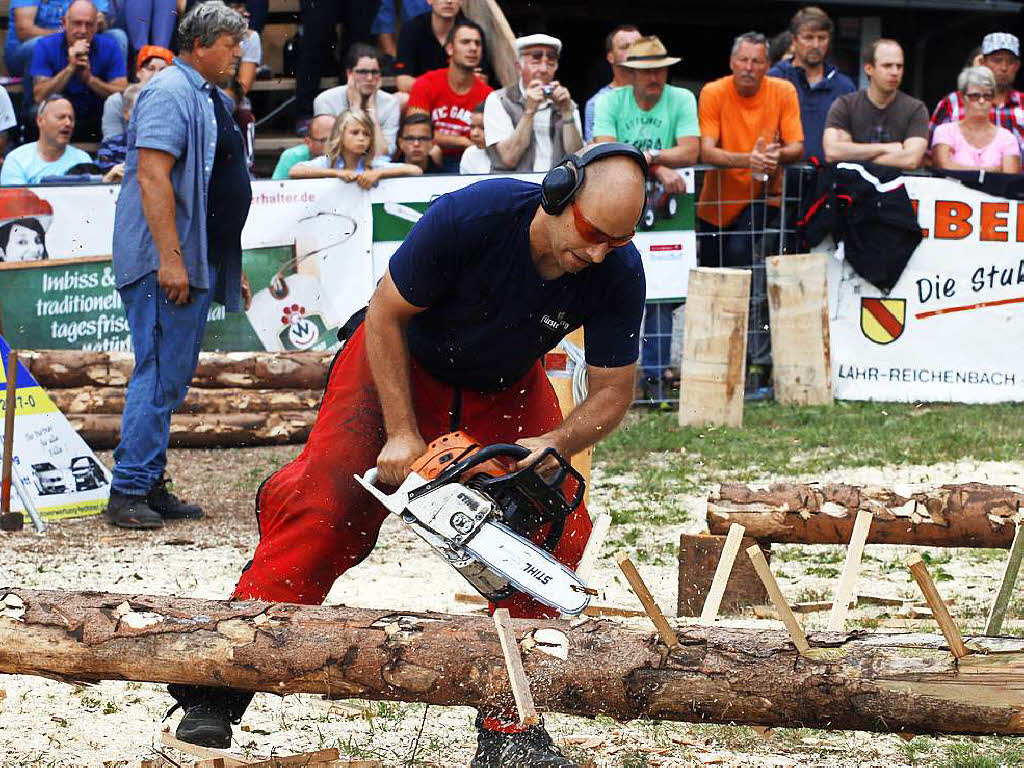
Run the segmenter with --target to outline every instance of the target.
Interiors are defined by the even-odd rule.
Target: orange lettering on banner
[[[972,233],[973,228],[969,220],[972,213],[970,205],[961,201],[937,200],[935,206],[935,239],[964,239]]]
[[[914,212],[915,217],[919,222],[918,210],[919,212],[919,202],[917,199],[909,198]],[[929,236],[929,229],[922,227],[921,229],[922,237],[927,239]]]
[[[982,202],[980,218],[980,241],[1008,242],[1008,222],[1009,202]]]

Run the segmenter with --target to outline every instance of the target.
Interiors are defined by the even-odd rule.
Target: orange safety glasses
[[[614,248],[623,246],[629,243],[635,235],[635,230],[624,236],[610,236],[595,226],[582,214],[577,201],[573,199],[572,210],[576,229],[582,238],[592,244],[607,244]]]

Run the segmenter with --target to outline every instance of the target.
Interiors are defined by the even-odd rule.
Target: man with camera
[[[484,115],[484,133],[493,171],[546,172],[556,165],[567,153],[575,152],[583,146],[581,122],[578,107],[572,100],[567,88],[554,79],[557,72],[562,44],[558,38],[543,34],[535,34],[516,39],[517,65],[521,76],[518,83],[491,93],[485,102]]]

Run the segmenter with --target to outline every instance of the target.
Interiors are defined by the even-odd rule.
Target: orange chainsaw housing
[[[457,431],[439,437],[430,443],[426,453],[411,465],[411,470],[426,480],[433,480],[452,464],[476,454],[482,447],[477,441],[463,431]],[[514,469],[514,463],[497,458],[487,461],[473,468],[473,474],[483,474],[495,477],[504,476]]]

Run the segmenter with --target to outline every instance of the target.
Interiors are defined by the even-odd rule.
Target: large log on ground
[[[175,413],[182,414],[209,414],[272,413],[290,411],[317,410],[321,401],[322,391],[310,389],[246,389],[238,388],[220,389],[190,388],[185,401]],[[64,414],[123,414],[126,387],[80,387],[70,389],[52,389],[47,393]]]
[[[858,510],[865,509],[874,515],[867,543],[938,546],[1008,548],[1012,541],[1024,494],[1017,488],[973,483],[901,489],[862,487],[840,484],[801,484],[779,483],[764,487],[754,487],[740,483],[722,483],[719,489],[712,491],[707,501],[707,521],[710,534],[725,535],[733,522],[745,526],[747,535],[764,542],[819,544],[848,544]]]
[[[172,414],[170,430],[170,447],[236,447],[300,443],[305,441],[315,421],[317,412],[311,409],[306,411],[290,411],[270,413],[196,414]],[[69,414],[68,420],[90,447],[95,449],[115,447],[120,439],[121,418],[119,414]]]
[[[690,626],[676,628],[680,645],[669,654],[650,632],[636,632],[606,620],[519,620],[515,622],[534,699],[539,708],[582,715],[785,726],[913,732],[1024,734],[1024,639],[990,638],[968,640],[968,646],[989,650],[955,661],[938,635],[864,633],[811,633],[809,654],[799,656],[784,631]],[[513,706],[499,641],[489,617],[252,602],[224,602],[176,598],[0,588],[0,673],[39,675],[69,681],[122,680],[222,685],[281,694],[303,692],[448,705]]]
[[[226,388],[236,387],[264,389],[323,389],[333,353],[323,352],[201,352],[192,385],[199,387]],[[123,386],[129,381],[134,363],[133,354],[123,352],[91,352],[71,350],[47,350],[23,353],[23,361],[43,388],[65,388],[85,386]]]

